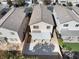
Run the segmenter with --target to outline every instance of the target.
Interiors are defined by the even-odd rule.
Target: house
[[[77,17],[73,11],[69,9],[66,8],[68,7],[60,6],[56,5],[54,8],[54,12],[53,12],[57,26],[57,28],[56,28],[58,32],[59,35],[57,36],[59,36],[63,39],[64,39],[65,42],[78,42],[79,40],[79,33],[78,35],[79,31],[79,17]]]
[[[74,5],[78,4],[79,2],[78,0],[68,0],[68,2],[70,2]]]
[[[8,12],[10,8],[9,9],[8,5],[4,6],[6,5],[0,4],[0,19]]]
[[[29,33],[33,36],[32,39],[51,39],[51,34],[53,34],[53,31],[52,33],[54,26],[54,24],[52,16],[50,11],[48,11],[46,7],[43,5],[39,5],[35,6],[31,17],[30,22],[29,24],[31,29],[31,33]],[[37,37],[36,35],[37,33]],[[43,36],[44,36],[44,37],[43,38]]]
[[[26,6],[31,7],[39,3],[39,1],[37,0],[25,0],[25,2]]]
[[[51,12],[49,11],[45,5],[42,5],[40,4],[35,6],[34,7],[33,11],[29,24],[31,32],[28,33],[31,35],[25,43],[23,49],[23,54],[27,56],[34,56],[39,59],[45,59],[43,58],[48,59],[61,59],[60,53],[61,55],[59,45],[58,43],[54,29],[54,25],[55,27]],[[53,36],[53,37],[50,36],[54,35]]]
[[[40,59],[45,59],[43,58],[48,59],[62,59],[62,57],[59,46],[58,39],[57,39],[55,31],[54,30],[54,35],[52,39],[49,41],[48,39],[44,40],[40,41],[42,40],[31,40],[30,43],[26,43],[26,41],[23,48],[23,52],[22,52],[25,56],[34,57]]]
[[[26,34],[26,28],[27,28],[28,21],[26,20],[26,13],[24,13],[24,10],[25,8],[24,7],[19,7],[19,8],[13,8],[3,17],[0,20],[0,44],[2,44],[2,45],[0,45],[1,47],[3,44],[5,44],[4,41],[8,44],[13,46],[8,47],[8,50],[15,50],[18,45],[20,48],[21,43],[23,39],[25,38],[25,34]],[[7,47],[7,45],[5,45]],[[3,41],[3,40],[5,40]],[[2,41],[3,41],[3,42]],[[11,47],[11,48],[10,48]],[[15,49],[14,48],[15,48]]]
[[[74,6],[75,5],[79,3],[79,0],[58,0],[58,3],[61,4],[66,4],[67,6],[67,2],[71,2]]]
[[[58,3],[62,5],[63,4],[67,5],[67,0],[58,0]]]
[[[7,0],[0,0],[1,4],[6,5],[7,5]]]

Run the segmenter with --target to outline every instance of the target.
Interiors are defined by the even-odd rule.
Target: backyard
[[[79,43],[63,43],[68,47],[70,47],[72,51],[78,51],[79,53]]]
[[[64,39],[58,39],[59,44],[62,48],[67,50],[79,52],[79,43],[67,43],[62,40]]]

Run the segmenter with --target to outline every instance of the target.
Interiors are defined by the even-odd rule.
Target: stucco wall
[[[52,33],[53,25],[48,24],[43,22],[39,22],[41,23],[34,24],[30,26],[31,28],[31,32],[34,31],[39,31],[40,30],[42,32],[48,32]],[[33,26],[39,26],[39,29],[34,29]],[[47,25],[48,26],[52,27],[49,29],[47,29]]]
[[[75,30],[79,30],[79,27],[74,26],[77,24],[79,24],[79,22],[73,21],[69,21],[71,22],[67,22],[63,24],[61,24],[61,28],[64,29],[73,30],[77,31]],[[68,24],[68,27],[65,27],[62,25],[67,24]]]
[[[0,34],[1,32],[0,37],[4,37],[8,38],[8,42],[11,43],[17,44],[16,43],[22,44],[21,43],[21,41],[19,37],[17,32],[6,29],[2,28],[0,28]],[[14,35],[11,34],[14,33]],[[16,38],[17,40],[18,41],[15,40]],[[12,39],[14,40],[11,40]]]

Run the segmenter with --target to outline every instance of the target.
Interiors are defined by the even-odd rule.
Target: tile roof
[[[26,14],[24,12],[24,8],[22,7],[18,8],[16,8],[14,12],[13,11],[9,17],[8,15],[8,17],[1,26],[3,28],[10,29],[11,30],[18,31],[18,30],[22,23],[24,19]]]
[[[48,10],[47,9],[44,5],[39,5],[35,6],[31,17],[29,25],[30,24],[31,25],[36,23],[43,22],[54,25],[54,24],[51,12]]]
[[[59,20],[61,24],[64,23],[71,21],[79,21],[79,18],[71,11],[73,10],[69,10],[67,7],[61,6],[56,5],[54,8],[54,9],[56,13],[57,19],[59,19]]]

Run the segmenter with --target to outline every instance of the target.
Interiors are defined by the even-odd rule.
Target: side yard
[[[64,43],[66,46],[67,47],[71,48],[72,51],[78,51],[79,53],[79,43]]]
[[[62,40],[64,39],[58,39],[59,44],[62,48],[64,50],[74,51],[79,52],[79,43],[67,43]]]

